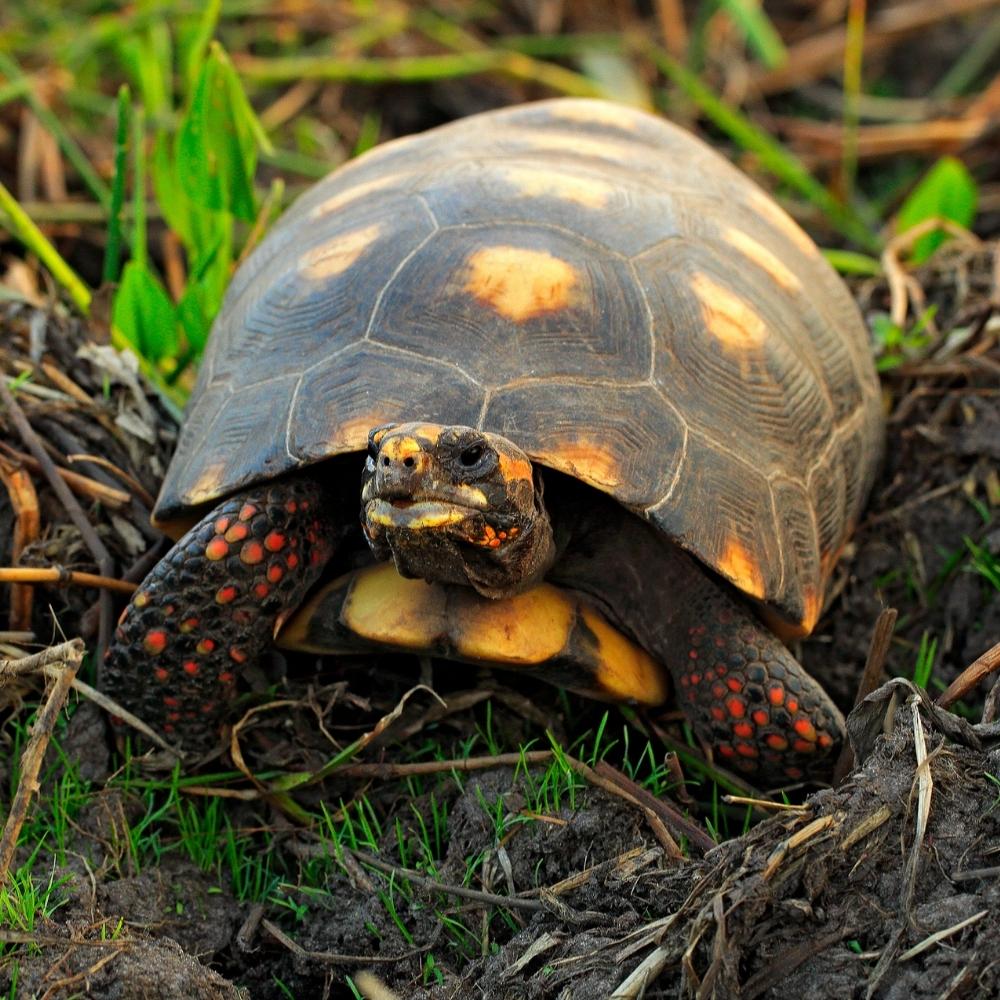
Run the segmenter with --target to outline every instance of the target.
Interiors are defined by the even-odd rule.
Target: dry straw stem
[[[367,965],[391,963],[401,963],[428,950],[430,945],[395,956],[373,956],[311,951],[305,949],[267,919],[261,921],[261,925],[275,941],[299,958],[329,965]]]
[[[806,812],[810,808],[805,804],[787,803],[753,797],[726,794],[722,797],[722,801],[728,804],[741,805],[748,805],[766,812]]]
[[[910,249],[916,242],[929,233],[943,230],[974,250],[982,247],[982,242],[965,228],[945,217],[933,217],[926,219],[890,240],[881,255],[881,262],[890,291],[891,301],[890,315],[893,323],[900,328],[904,327],[909,309],[910,295],[919,303],[923,303],[923,293],[917,281],[907,274],[900,260],[900,256]]]
[[[921,696],[919,692],[907,697],[914,738],[916,765],[914,776],[914,791],[916,795],[916,806],[914,836],[903,874],[900,907],[902,917],[885,946],[869,981],[867,998],[874,997],[880,983],[898,957],[899,945],[907,926],[913,924],[913,903],[933,794],[933,781],[930,764],[932,758],[928,755],[920,710]]]
[[[26,547],[38,539],[40,533],[41,521],[37,494],[30,476],[21,468],[0,456],[0,479],[6,488],[15,520],[11,548],[11,557],[16,563]],[[10,602],[9,625],[12,630],[30,630],[33,604],[33,588],[22,585],[13,585],[10,589]]]
[[[936,704],[942,708],[948,708],[956,702],[963,698],[986,678],[1000,669],[1000,641],[979,657],[957,677],[937,699]],[[989,718],[984,710],[983,722],[993,722],[995,708],[991,708]]]
[[[100,455],[72,453],[66,456],[67,461],[71,463],[81,462],[93,464],[107,470],[127,485],[145,506],[150,509],[155,505],[155,499],[138,480],[120,468],[110,460]],[[131,499],[128,495],[108,487],[104,487],[107,491],[119,497],[123,495],[126,496],[126,504]]]
[[[70,490],[61,477],[39,438],[8,387],[5,378],[0,377],[0,399],[25,445],[39,464],[47,481],[81,535],[88,549],[98,565],[100,575],[106,578],[113,578],[114,565],[110,554]],[[102,589],[100,600],[100,626],[97,653],[98,661],[102,657],[110,639],[112,608],[108,592]]]
[[[886,608],[879,615],[871,639],[864,669],[855,697],[854,704],[856,706],[881,683],[885,662],[898,614],[896,609]],[[849,741],[845,742],[833,771],[832,783],[835,787],[841,783],[853,767],[854,753]]]
[[[907,861],[905,882],[904,913],[909,914],[912,906],[920,860],[930,812],[933,789],[933,782],[920,709],[920,698],[914,694],[908,700],[913,728],[916,763],[915,781],[917,794],[916,820],[913,844]]]
[[[54,566],[38,568],[13,566],[15,567],[0,567],[0,583],[19,584],[46,584],[66,586],[93,587],[127,594],[131,594],[137,589],[137,585],[120,579],[76,571],[70,571],[60,566]]]
[[[551,900],[543,901],[555,895],[545,890],[540,891],[541,899],[532,899],[519,896],[506,896],[441,882],[409,869],[391,864],[365,852],[343,848],[343,852],[352,856],[356,861],[389,875],[404,879],[428,892],[435,892],[466,899],[481,904],[531,912],[550,912],[553,908]],[[560,915],[566,915],[571,922],[577,923],[601,915],[580,913],[559,902]]]
[[[367,1000],[402,1000],[401,997],[373,974],[367,971],[362,971],[354,975],[353,980],[357,988]]]
[[[12,800],[0,840],[0,886],[5,883],[14,857],[21,829],[27,816],[32,795],[38,790],[40,770],[57,720],[64,706],[85,650],[82,640],[75,639],[35,656],[23,658],[31,662],[32,669],[42,669],[47,665],[53,667],[57,665],[55,681],[50,688],[43,705],[36,715],[31,734],[20,761],[20,779]],[[7,668],[10,661],[0,661],[0,668]],[[18,668],[18,673],[25,668],[23,660]]]
[[[106,485],[81,474],[65,469],[59,466],[55,466],[57,472],[60,477],[74,493],[85,498],[98,501],[113,509],[121,509],[131,501],[129,494]],[[41,465],[32,456],[13,448],[0,440],[0,451],[32,472],[41,473]],[[124,479],[124,474],[110,463],[108,463],[116,474]],[[86,460],[97,463],[98,459],[92,456],[86,456]],[[81,456],[68,456],[69,461],[75,460]]]
[[[933,155],[952,153],[977,141],[995,129],[995,122],[987,117],[931,120],[911,123],[883,123],[857,126],[853,131],[838,123],[818,122],[787,116],[775,116],[773,124],[793,142],[803,156],[831,159],[839,158],[850,145],[854,134],[854,154],[860,162],[893,157],[906,153]]]
[[[818,817],[780,843],[771,854],[763,873],[764,880],[769,881],[779,870],[787,857],[797,848],[807,843],[828,829],[836,823],[835,817],[830,814]]]
[[[940,941],[977,922],[991,911],[987,909],[979,912],[960,922],[932,934],[919,943],[900,955],[898,961],[906,961],[922,953]]]

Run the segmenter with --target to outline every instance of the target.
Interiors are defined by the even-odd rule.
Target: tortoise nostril
[[[388,467],[390,464],[390,459],[387,457],[383,457],[382,462],[383,466]]]
[[[403,464],[408,468],[413,468],[415,464],[415,459],[411,456],[404,458]]]

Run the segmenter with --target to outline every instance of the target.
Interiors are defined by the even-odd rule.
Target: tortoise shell
[[[198,508],[246,485],[363,448],[369,428],[394,420],[473,425],[509,437],[536,461],[589,483],[648,520],[798,632],[809,631],[819,614],[826,577],[859,512],[878,461],[881,424],[879,393],[863,322],[846,288],[806,234],[760,189],[699,139],[651,114],[596,100],[558,99],[482,114],[377,148],[331,174],[299,199],[236,274],[215,325],[177,449],[154,513],[158,523],[179,522]]]

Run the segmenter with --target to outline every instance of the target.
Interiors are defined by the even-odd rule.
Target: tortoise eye
[[[460,463],[465,467],[469,468],[475,466],[483,456],[485,449],[483,443],[478,443],[469,447],[462,451],[459,457]]]

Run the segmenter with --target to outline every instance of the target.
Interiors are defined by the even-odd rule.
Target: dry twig
[[[84,654],[83,640],[75,639],[45,652],[48,664],[60,663],[56,679],[36,716],[31,735],[20,760],[20,781],[12,799],[0,841],[0,885],[6,882],[9,869],[15,853],[21,829],[26,818],[31,798],[38,788],[38,778],[46,751],[58,717],[64,706]],[[42,657],[31,657],[38,665]]]

